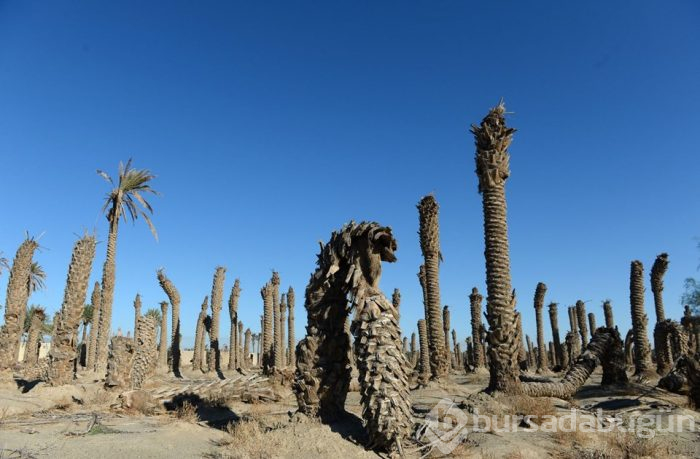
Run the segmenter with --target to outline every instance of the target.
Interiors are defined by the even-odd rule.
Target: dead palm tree
[[[606,325],[606,328],[615,328],[614,322],[614,318],[612,308],[611,301],[609,300],[605,300],[603,304],[604,313]]]
[[[28,298],[31,297],[31,294],[37,291],[45,289],[45,284],[46,274],[41,265],[37,261],[32,261],[30,268],[30,274],[27,283]],[[19,320],[20,323],[25,323],[26,315],[26,307],[21,312]],[[18,345],[16,358],[19,359],[19,354],[20,348]],[[22,333],[20,336],[20,344],[21,342]]]
[[[295,347],[296,345],[294,327],[294,319],[295,297],[295,293],[292,287],[290,286],[287,293],[288,313],[288,352],[289,356],[288,361],[290,366],[295,365],[296,359],[295,354],[296,352]]]
[[[23,330],[24,319],[29,293],[27,286],[31,275],[32,257],[39,244],[32,238],[27,238],[18,249],[13,262],[7,286],[7,294],[5,304],[5,320],[4,325],[0,330],[0,369],[11,367],[17,360],[19,343]]]
[[[429,345],[431,379],[439,379],[447,375],[449,368],[449,360],[446,353],[444,331],[442,322],[439,279],[439,264],[442,258],[440,250],[438,213],[439,207],[437,202],[431,194],[422,198],[417,206],[419,211],[419,230],[421,250],[424,258],[425,274],[425,285],[427,296],[427,306],[428,312],[427,321]]]
[[[547,288],[545,284],[540,281],[537,285],[534,298],[534,306],[536,314],[537,338],[538,355],[537,364],[537,373],[549,372],[544,334],[543,313],[544,299]]]
[[[398,288],[395,288],[392,295],[392,304],[396,312],[396,319],[398,323],[400,319],[400,314],[399,310],[401,301],[401,296],[400,292]]]
[[[89,341],[87,349],[87,360],[86,365],[89,370],[95,370],[95,358],[99,319],[101,310],[100,304],[101,296],[100,282],[96,281],[91,295],[91,303],[93,310],[92,318],[89,336]]]
[[[192,370],[203,369],[202,354],[204,344],[205,322],[207,315],[208,303],[209,299],[206,295],[202,304],[200,313],[197,320],[195,336],[194,349],[192,361]]]
[[[108,341],[110,337],[112,310],[116,276],[116,251],[118,231],[118,226],[121,219],[134,221],[141,217],[145,220],[157,241],[157,234],[149,216],[154,211],[143,195],[148,193],[159,195],[156,191],[150,187],[150,183],[155,177],[151,172],[145,169],[133,169],[130,158],[125,164],[119,163],[118,177],[116,182],[105,172],[98,169],[97,173],[111,184],[112,190],[107,194],[103,208],[109,225],[107,252],[102,275],[101,308],[96,355],[96,367],[101,370],[105,369],[107,361]]]
[[[563,366],[564,358],[564,354],[560,337],[558,321],[558,304],[553,302],[548,306],[552,336],[555,351],[556,359],[558,366],[561,367]]]
[[[482,324],[481,320],[483,296],[479,294],[478,290],[475,286],[469,295],[470,303],[472,338],[472,343],[473,365],[475,370],[485,368],[485,357],[483,344],[481,338]]]
[[[167,349],[168,333],[167,326],[168,302],[162,301],[160,304],[161,308],[160,319],[160,336],[158,348],[158,366],[164,369],[168,367],[167,358],[168,354]]]
[[[141,315],[142,302],[141,299],[140,294],[137,294],[134,300],[134,330],[134,342],[136,342],[138,338],[137,334],[138,330],[138,323],[140,319]]]
[[[654,348],[656,352],[657,373],[663,376],[671,369],[671,357],[668,352],[662,352],[660,351],[669,349],[669,338],[666,333],[662,333],[660,328],[658,331],[659,324],[665,321],[665,315],[663,299],[663,278],[668,268],[669,262],[667,253],[662,253],[657,256],[651,270],[651,286],[654,298],[656,317],[656,325],[654,331]],[[666,342],[660,342],[661,339]]]
[[[242,367],[241,362],[238,361],[238,347],[241,345],[238,342],[237,326],[238,322],[238,305],[240,294],[240,280],[236,278],[229,297],[228,305],[231,325],[229,339],[229,355],[228,370],[234,370],[239,367]]]
[[[180,328],[180,302],[181,300],[179,292],[171,280],[165,274],[162,268],[157,271],[157,277],[160,285],[168,297],[172,307],[171,340],[171,370],[176,377],[180,377],[180,341],[181,337]]]
[[[490,391],[517,392],[519,381],[518,354],[520,344],[516,340],[520,339],[516,332],[515,306],[512,293],[506,210],[505,183],[510,174],[508,149],[515,129],[507,127],[505,119],[505,106],[502,101],[491,110],[478,126],[473,125],[471,130],[475,137],[476,151],[476,171],[479,181],[479,191],[482,195],[484,221],[487,297],[486,314],[490,329],[488,334],[489,346]]]
[[[588,338],[587,315],[584,301],[578,300],[575,306],[576,319],[581,340],[581,349],[585,349],[588,343]]]
[[[643,266],[640,261],[636,260],[631,263],[630,286],[630,299],[633,330],[635,376],[642,378],[650,371],[651,363],[651,355],[649,342],[647,336],[647,316],[644,310],[644,295],[643,272]]]
[[[39,306],[32,306],[29,310],[27,314],[30,323],[28,329],[28,336],[25,353],[24,352],[23,362],[27,365],[37,364],[39,351],[39,344],[41,341],[43,335],[46,316],[44,308]]]
[[[212,319],[210,335],[210,360],[216,372],[221,376],[220,353],[219,344],[220,312],[223,306],[223,289],[225,281],[226,267],[220,266],[216,268],[213,280],[211,299]]]

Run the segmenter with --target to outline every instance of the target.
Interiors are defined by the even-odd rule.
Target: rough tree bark
[[[615,328],[614,319],[612,308],[612,306],[610,300],[605,300],[603,304],[604,314],[605,318],[606,328]]]
[[[564,360],[563,355],[562,345],[560,339],[558,320],[558,303],[551,302],[548,307],[553,341],[554,345],[556,358],[558,366],[563,367]]]
[[[101,290],[99,282],[96,280],[91,296],[91,303],[93,307],[93,315],[89,335],[89,342],[87,352],[87,368],[91,370],[95,370],[96,349],[98,330],[100,320],[101,308]]]
[[[44,322],[46,317],[45,312],[42,308],[35,308],[31,318],[26,347],[23,362],[26,365],[36,365],[38,361],[39,349],[39,344],[42,338],[42,331]]]
[[[473,365],[475,369],[485,368],[484,354],[485,356],[484,349],[481,338],[482,324],[481,320],[482,310],[482,305],[481,305],[483,297],[479,293],[476,287],[473,287],[470,296],[469,294],[471,317],[472,341]]]
[[[544,335],[543,310],[544,304],[544,299],[547,288],[544,283],[541,282],[537,284],[534,297],[534,306],[536,314],[537,338],[537,344],[539,352],[537,362],[537,373],[549,372],[549,368],[546,350]]]
[[[293,288],[290,286],[287,293],[288,319],[288,365],[295,365],[296,359],[295,354],[296,342],[295,338],[294,321],[295,294]]]
[[[228,370],[233,370],[242,366],[238,359],[237,351],[240,344],[238,341],[237,329],[238,325],[238,305],[240,294],[240,281],[237,277],[234,282],[230,295],[228,304],[229,308],[230,321],[231,323],[229,345],[229,355]]]
[[[215,371],[221,376],[221,359],[219,338],[220,320],[220,313],[223,306],[223,289],[225,281],[226,267],[218,266],[215,271],[212,287],[211,300],[211,305],[212,313],[211,318],[210,345],[209,354],[210,352],[210,360]]]
[[[201,354],[202,356],[202,347],[204,332],[204,323],[207,316],[208,302],[208,296],[205,296],[196,325],[196,329],[194,347],[192,362],[192,370],[202,369]]]
[[[652,365],[651,358],[650,345],[647,336],[647,326],[648,320],[644,310],[644,295],[643,272],[643,266],[640,261],[636,260],[631,263],[630,286],[630,299],[634,341],[634,352],[635,376],[641,377],[648,374]]]
[[[161,309],[160,340],[158,350],[158,366],[163,369],[166,369],[168,366],[168,331],[167,327],[168,309],[168,302],[163,301],[160,303]]]
[[[171,333],[171,370],[176,377],[180,377],[180,362],[181,358],[180,347],[181,336],[180,329],[180,295],[178,290],[165,274],[163,268],[157,271],[157,277],[160,285],[168,297],[171,305],[172,314]]]

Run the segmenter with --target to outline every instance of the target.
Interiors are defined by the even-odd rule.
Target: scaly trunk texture
[[[443,317],[442,317],[445,351],[445,352],[448,357],[448,364],[450,368],[454,368],[453,360],[453,356],[451,351],[450,340],[450,333],[451,323],[449,307],[446,304],[443,308]]]
[[[134,334],[133,332],[135,343],[137,339],[138,327],[139,320],[141,316],[142,303],[141,299],[140,294],[137,294],[134,300]]]
[[[663,282],[663,278],[668,268],[669,263],[668,254],[666,253],[662,253],[657,256],[650,273],[651,279],[651,286],[654,298],[656,317],[656,323],[666,320],[663,301],[663,291],[664,287]]]
[[[26,365],[36,365],[38,361],[39,351],[39,344],[42,338],[42,331],[45,318],[45,314],[44,310],[38,308],[34,310],[31,319],[23,362]]]
[[[453,357],[453,366],[458,369],[461,368],[461,361],[460,363],[461,352],[458,352],[459,343],[458,345],[458,343],[456,331],[453,329],[451,332],[452,337],[453,351],[454,356]]]
[[[603,364],[603,385],[616,384],[625,384],[628,380],[621,361],[622,345],[618,332],[613,329],[600,328],[596,332],[588,347],[577,359],[560,382],[529,382],[521,384],[522,392],[526,395],[540,397],[570,398],[585,382],[598,364]]]
[[[111,322],[116,276],[116,255],[118,228],[118,218],[110,218],[106,258],[104,263],[101,284],[101,309],[96,351],[96,370],[100,372],[105,371],[107,366],[108,348],[111,332]]]
[[[91,296],[91,303],[93,307],[93,314],[89,337],[89,342],[87,352],[87,368],[90,370],[94,370],[95,366],[97,339],[101,310],[100,302],[101,300],[101,290],[99,282],[96,280]]]
[[[419,358],[418,383],[421,385],[426,385],[430,376],[430,362],[428,348],[427,326],[424,319],[420,319],[418,322],[419,339],[420,359]]]
[[[204,333],[204,323],[207,316],[208,302],[208,296],[205,296],[197,322],[192,363],[192,370],[202,369],[201,355],[202,353],[202,345]]]
[[[517,393],[519,382],[518,352],[523,343],[516,330],[515,304],[513,300],[506,212],[505,181],[510,176],[508,148],[515,130],[506,126],[505,119],[505,106],[501,103],[489,112],[478,127],[472,126],[476,147],[476,171],[479,181],[479,191],[482,195],[484,222],[487,298],[486,314],[489,325],[488,339],[489,343],[489,360],[490,380],[488,390]]]
[[[95,253],[96,240],[94,236],[87,235],[75,242],[69,267],[59,323],[55,324],[55,330],[48,358],[49,367],[48,382],[53,386],[68,384],[74,379],[74,370],[78,356],[76,339],[87,294],[90,274]]]
[[[466,340],[466,366],[468,370],[471,365],[473,368],[474,364],[474,357],[473,350],[472,337],[467,337]]]
[[[111,338],[109,349],[108,360],[105,383],[106,387],[126,388],[131,386],[131,371],[135,350],[134,340],[120,336],[116,336]]]
[[[273,271],[271,282],[272,289],[273,327],[273,336],[272,353],[271,358],[274,369],[280,369],[282,365],[281,325],[279,313],[280,297],[279,289],[280,287],[280,277],[277,272]]]
[[[525,361],[528,368],[535,368],[537,364],[536,362],[537,360],[536,354],[531,341],[529,335],[525,335],[525,339],[527,347],[527,351]]]
[[[557,363],[559,367],[563,368],[564,361],[562,345],[560,339],[558,320],[558,304],[553,302],[548,305],[552,335]]]
[[[587,316],[586,309],[584,301],[578,300],[575,307],[576,321],[578,326],[581,339],[581,348],[585,349],[588,343],[588,339]]]
[[[226,268],[220,266],[216,268],[213,280],[211,299],[212,319],[210,337],[210,351],[211,355],[210,360],[216,373],[221,373],[221,359],[219,343],[220,313],[223,306],[223,289],[225,281]]]
[[[557,363],[557,358],[555,349],[553,341],[549,341],[548,346],[549,351],[548,356],[549,356],[550,368],[552,368],[556,367],[559,363],[558,361]]]
[[[606,328],[615,328],[612,307],[611,303],[609,300],[605,300],[603,304],[604,314],[605,318]]]
[[[158,351],[158,367],[165,369],[168,367],[168,331],[167,326],[168,306],[168,302],[164,301],[160,303],[161,307],[161,313],[160,336]]]
[[[592,313],[588,313],[588,318],[589,328],[591,335],[591,339],[598,327],[596,325],[596,321],[595,314],[591,312]]]
[[[244,325],[242,321],[238,321],[238,332],[237,343],[241,343],[238,349],[237,350],[237,361],[241,361],[243,353],[242,346],[244,338]]]
[[[424,259],[428,305],[428,320],[431,374],[431,379],[439,379],[447,375],[449,368],[449,359],[446,352],[444,329],[442,323],[439,278],[439,264],[441,260],[439,233],[438,211],[439,207],[437,202],[433,196],[429,195],[421,199],[418,205],[419,215],[419,232],[421,249]]]
[[[154,317],[150,316],[141,316],[137,325],[137,339],[135,339],[135,352],[132,362],[130,376],[132,389],[140,389],[148,377],[152,376],[155,371],[157,363],[157,352],[155,335],[156,325],[156,321]]]
[[[651,359],[650,345],[647,336],[647,326],[648,320],[644,310],[644,295],[643,272],[643,266],[640,261],[636,260],[631,263],[630,286],[630,298],[632,321],[634,336],[634,354],[635,376],[644,376],[649,372],[652,364]]]
[[[238,305],[240,294],[240,281],[237,277],[234,282],[228,302],[231,326],[230,330],[229,349],[229,355],[228,370],[233,370],[237,368],[242,367],[242,363],[238,360],[238,350],[239,346],[237,330],[238,326]]]
[[[206,343],[207,337],[211,338],[211,331],[212,319],[210,315],[207,315],[204,320],[204,332],[202,335],[200,346],[201,352],[201,357],[200,362],[202,365],[200,370],[205,373],[209,373],[213,368],[214,363],[212,359],[213,355],[209,352],[207,352]]]
[[[481,305],[483,298],[479,293],[476,287],[474,287],[469,297],[470,301],[471,318],[473,359],[474,359],[473,365],[475,369],[484,368],[485,364],[484,356],[485,356],[481,338],[482,324],[481,320],[482,310],[482,305]]]
[[[295,294],[293,289],[290,285],[287,295],[288,311],[288,363],[291,367],[296,364],[296,360],[295,351],[296,345],[294,325],[294,316],[295,298]]]
[[[412,366],[415,368],[417,363],[417,351],[416,334],[414,331],[411,335],[410,346],[410,352],[411,358],[410,358]]]
[[[658,344],[659,347],[655,348],[657,364],[657,373],[663,377],[672,369],[672,363],[682,355],[688,354],[688,337],[683,328],[677,322],[667,319],[656,323],[654,330],[654,339]]]
[[[519,345],[518,352],[518,356],[517,354],[520,369],[525,369],[529,366],[528,363],[528,358],[525,345],[525,337],[522,330],[522,318],[520,312],[514,312],[514,316],[516,321],[516,327],[515,331],[518,338],[517,338]]]
[[[397,321],[400,321],[400,310],[401,296],[400,292],[398,288],[395,288],[392,295],[392,304],[395,310],[397,315],[396,318]]]
[[[287,326],[286,315],[287,304],[286,303],[286,293],[281,295],[279,316],[280,322],[280,361],[280,367],[283,368],[287,366],[287,350],[285,349],[286,341],[285,330]]]
[[[634,333],[633,329],[629,329],[627,333],[624,341],[625,357],[625,361],[626,365],[631,366],[634,364],[633,346],[634,344]]]
[[[170,301],[172,312],[171,337],[171,370],[176,377],[180,377],[180,359],[181,361],[180,344],[181,337],[180,330],[180,295],[178,290],[165,274],[163,268],[157,271],[157,277],[162,289],[164,290]]]
[[[539,352],[537,362],[537,373],[549,372],[549,367],[546,350],[546,346],[544,336],[543,311],[544,303],[544,299],[547,289],[546,285],[540,281],[537,285],[534,297],[534,306],[536,314],[537,340],[537,345]]]
[[[261,294],[263,301],[264,308],[263,309],[263,329],[262,358],[261,363],[264,374],[268,375],[271,374],[274,362],[273,357],[273,323],[274,317],[273,310],[272,287],[269,281],[261,290]]]
[[[577,307],[573,306],[568,308],[569,317],[571,330],[570,332],[574,337],[573,341],[567,332],[566,341],[567,347],[569,354],[569,363],[572,364],[576,358],[580,354],[581,348],[581,341],[579,335],[578,321],[577,316],[576,308]]]
[[[249,369],[249,358],[251,351],[250,352],[251,342],[251,330],[246,328],[245,335],[244,344],[242,354],[240,361],[240,364],[243,369]]]
[[[26,239],[17,250],[10,273],[5,304],[5,323],[0,329],[0,370],[14,365],[17,361],[16,357],[24,324],[20,319],[26,312],[29,292],[27,288],[34,251],[38,248],[38,243],[32,239]]]

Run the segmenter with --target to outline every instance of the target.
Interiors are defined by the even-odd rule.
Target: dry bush
[[[270,438],[264,438],[264,429],[257,420],[251,419],[243,420],[236,423],[229,423],[226,428],[227,436],[217,443],[224,449],[217,452],[215,457],[222,459],[264,459],[275,456],[279,451],[279,445]]]
[[[54,404],[53,409],[64,411],[68,410],[73,404],[73,402],[71,398],[67,397],[63,397],[63,398],[59,400]]]
[[[640,457],[650,457],[654,458],[673,457],[671,445],[667,440],[656,435],[650,438],[644,438],[638,436],[632,432],[623,433],[618,432],[608,435],[608,445],[612,447],[615,451],[621,453],[621,457],[629,457],[633,458]]]
[[[177,418],[183,421],[193,423],[198,423],[199,419],[195,406],[186,400],[184,403],[177,408],[175,414]]]
[[[504,404],[510,408],[510,412],[507,414],[531,416],[531,420],[539,425],[543,420],[543,416],[554,416],[556,413],[556,409],[552,401],[552,399],[544,397],[534,398],[536,397],[522,396],[513,396],[503,400]]]

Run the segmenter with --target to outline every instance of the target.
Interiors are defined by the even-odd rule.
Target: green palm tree
[[[157,241],[157,232],[148,215],[153,213],[152,207],[144,197],[147,193],[158,195],[159,193],[150,187],[150,182],[156,177],[147,169],[133,169],[130,158],[125,164],[120,162],[117,183],[105,172],[98,169],[97,173],[107,181],[113,187],[106,197],[103,210],[109,223],[109,229],[106,258],[104,263],[102,279],[101,306],[100,320],[98,332],[96,368],[101,370],[106,368],[107,356],[107,343],[109,338],[111,326],[111,312],[114,294],[116,271],[116,247],[119,221],[122,219],[136,221],[139,217],[143,217]]]
[[[162,317],[160,309],[153,308],[149,308],[144,315],[146,317],[153,317],[154,320],[156,324],[156,330],[158,330],[160,326]]]
[[[92,323],[93,320],[94,308],[92,304],[86,304],[84,305],[81,317],[83,327],[82,332],[82,338],[81,343],[87,344],[86,337],[86,333],[88,325]]]

